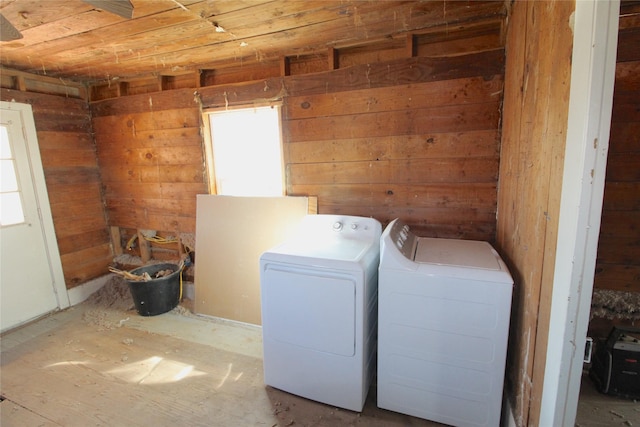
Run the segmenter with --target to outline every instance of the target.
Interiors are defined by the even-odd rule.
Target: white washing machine
[[[265,383],[281,390],[330,405],[355,411],[362,410],[375,369],[374,360],[376,349],[377,315],[377,282],[381,228],[381,224],[373,218],[333,215],[309,215],[303,219],[299,230],[294,238],[264,253],[260,258],[264,375]]]
[[[454,426],[499,426],[500,420],[513,281],[501,257],[487,242],[429,238],[421,238],[414,235],[407,225],[396,219],[385,228],[381,238],[381,256],[379,272],[379,284],[377,405],[382,408]]]

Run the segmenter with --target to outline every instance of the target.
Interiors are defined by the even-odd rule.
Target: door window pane
[[[16,175],[13,160],[9,159],[0,159],[0,193],[13,192],[18,190]]]
[[[24,222],[24,216],[17,172],[15,166],[15,160],[12,155],[11,145],[6,125],[0,125],[0,226],[18,224]]]
[[[8,132],[6,126],[0,126],[0,159],[8,159],[12,158],[12,154],[11,147],[9,141]]]
[[[24,218],[21,203],[20,194],[16,192],[10,193],[0,193],[0,226],[10,225],[17,224],[24,222]]]

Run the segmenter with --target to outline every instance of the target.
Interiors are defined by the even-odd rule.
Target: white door
[[[59,308],[63,308],[69,305],[48,201],[32,113],[30,105],[2,102],[0,113],[0,330],[4,331]]]

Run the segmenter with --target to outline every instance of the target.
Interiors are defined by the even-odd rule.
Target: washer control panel
[[[409,226],[398,219],[397,219],[390,230],[389,236],[396,247],[407,259],[414,260],[417,241],[417,236],[411,231]]]

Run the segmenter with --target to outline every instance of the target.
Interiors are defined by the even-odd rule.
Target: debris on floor
[[[101,288],[89,297],[86,301],[87,304],[93,305],[105,308],[127,311],[134,308],[134,303],[127,283],[121,276],[113,275],[102,288]]]
[[[100,330],[120,328],[130,319],[126,316],[115,319],[112,312],[122,312],[123,314],[131,311],[135,312],[135,305],[127,281],[119,275],[114,274],[108,280],[104,286],[90,296],[84,303],[89,307],[83,314],[83,320],[87,323],[98,326]],[[191,300],[185,298],[171,311],[177,314],[184,316],[193,316],[191,309],[193,304]],[[191,283],[184,282],[182,286],[187,286]]]

